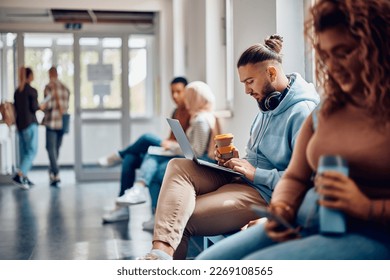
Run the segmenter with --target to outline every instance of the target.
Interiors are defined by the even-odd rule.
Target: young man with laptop
[[[139,259],[185,259],[189,238],[194,235],[218,235],[238,230],[252,220],[257,219],[257,215],[249,208],[252,204],[268,206],[274,187],[288,165],[299,130],[303,122],[319,102],[319,97],[313,85],[308,83],[297,73],[286,75],[283,70],[280,52],[283,40],[280,36],[274,35],[265,40],[265,45],[257,44],[247,49],[241,56],[237,64],[240,81],[245,84],[245,92],[256,100],[260,110],[252,124],[245,158],[240,158],[237,150],[233,158],[225,162],[216,154],[219,163],[241,174],[241,176],[199,164],[192,159],[174,159],[169,162],[163,182],[157,207],[152,251]]]
[[[222,166],[205,160],[199,159],[198,158],[191,145],[184,131],[179,122],[175,119],[166,118],[170,126],[172,131],[175,136],[183,154],[186,159],[189,159],[200,165],[206,166],[227,172],[239,176],[243,176],[243,174],[233,170],[233,169]]]

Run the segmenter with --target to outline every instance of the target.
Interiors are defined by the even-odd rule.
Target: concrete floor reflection
[[[151,217],[150,201],[144,204],[137,205],[130,207],[130,221],[103,225],[101,221],[101,216],[112,207],[119,188],[119,182],[97,182],[79,183],[75,181],[73,170],[66,170],[61,172],[62,188],[50,188],[46,170],[35,170],[28,176],[36,184],[27,192],[11,184],[0,184],[0,259],[9,260],[81,260],[134,259],[147,253],[151,247],[152,233],[142,230],[142,223]],[[197,255],[202,247],[202,237],[191,240],[188,257],[190,259]]]

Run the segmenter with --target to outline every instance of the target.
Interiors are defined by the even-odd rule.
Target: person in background
[[[28,173],[31,168],[38,149],[38,124],[35,112],[40,109],[37,98],[37,90],[30,85],[34,78],[33,72],[30,68],[20,67],[19,72],[19,85],[14,94],[14,105],[16,113],[16,124],[18,132],[19,148],[20,161],[18,170],[12,179],[14,183],[24,189],[29,189],[30,186],[35,185],[27,177]]]
[[[265,40],[265,44],[256,44],[247,49],[241,56],[237,64],[240,80],[245,86],[245,92],[254,98],[260,109],[251,127],[250,136],[247,146],[247,155],[240,160],[238,151],[234,152],[233,158],[225,163],[216,153],[219,163],[236,171],[242,173],[243,177],[237,177],[226,172],[199,165],[190,160],[182,159],[174,159],[169,162],[157,206],[152,251],[140,259],[152,260],[157,259],[182,259],[186,257],[189,238],[194,235],[218,235],[238,230],[250,221],[256,219],[256,215],[250,210],[249,205],[254,204],[266,206],[270,200],[274,187],[288,165],[298,133],[303,122],[319,102],[319,97],[313,85],[308,83],[297,73],[285,74],[282,66],[281,51],[283,40],[279,35],[273,35]]]
[[[390,69],[390,2],[386,0],[319,0],[311,9],[311,17],[307,22],[307,31],[316,52],[317,77],[324,91],[322,103],[304,123],[295,148],[290,165],[275,189],[270,206],[270,210],[292,224],[296,224],[297,229],[282,230],[274,220],[250,228],[219,242],[201,254],[198,259],[257,259],[261,260],[288,259],[322,260],[347,259],[357,260],[390,259],[390,145],[390,80],[388,76]],[[345,214],[347,228],[345,233],[336,235],[323,234],[319,230],[318,205],[340,211]],[[339,155],[348,162],[349,176],[335,171],[329,171],[318,174],[312,181],[312,174],[316,172],[320,155]]]
[[[126,190],[130,189],[134,184],[136,169],[140,168],[144,158],[150,146],[160,146],[168,150],[176,141],[172,131],[168,138],[164,140],[154,134],[148,133],[143,135],[132,144],[122,150],[105,157],[100,158],[98,162],[101,166],[106,167],[112,166],[122,161],[120,188],[118,199],[124,195]],[[171,95],[176,107],[172,115],[172,118],[178,119],[184,130],[186,131],[189,126],[190,115],[184,104],[185,88],[188,83],[186,78],[182,77],[175,77],[171,82],[170,86],[171,90]],[[103,215],[103,223],[109,223],[121,221],[129,219],[129,208],[121,206],[116,203],[115,208],[108,213]],[[146,201],[146,197],[143,191],[138,193],[138,188],[132,196],[134,201],[135,200],[142,202]],[[163,172],[159,172],[156,176],[162,178],[154,178],[155,181],[161,182],[162,180]],[[133,190],[132,192],[128,192],[129,195],[135,191]]]
[[[190,143],[193,148],[194,152],[198,158],[208,161],[213,161],[209,156],[209,151],[213,152],[214,150],[211,139],[216,135],[220,133],[218,121],[214,115],[213,111],[215,102],[215,98],[211,88],[205,83],[198,80],[187,85],[185,89],[184,102],[187,109],[190,114],[190,125],[186,133]],[[165,155],[147,154],[143,160],[142,164],[136,175],[135,182],[133,186],[125,192],[123,196],[119,197],[116,201],[118,205],[125,207],[145,202],[146,198],[144,194],[147,187],[150,187],[152,180],[156,173],[163,169],[164,173],[168,163],[172,158],[179,157],[183,157],[179,144],[176,142],[170,144],[169,150],[172,155]]]
[[[58,161],[60,149],[64,135],[62,118],[63,114],[67,112],[69,107],[70,90],[58,79],[58,73],[56,67],[52,66],[48,72],[50,81],[46,86],[44,90],[44,103],[41,105],[45,114],[43,119],[42,124],[46,126],[46,148],[50,163],[49,172],[50,186],[59,187],[60,179]]]

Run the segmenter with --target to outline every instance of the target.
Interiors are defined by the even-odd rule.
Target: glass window
[[[144,38],[131,37],[129,40],[129,48],[146,48],[146,39]]]
[[[121,62],[121,51],[120,46],[116,48],[107,48],[103,50],[103,64],[107,65],[111,65],[112,69],[112,80],[110,84],[110,93],[104,96],[104,102],[107,108],[117,108],[121,107],[122,100],[121,95],[121,81],[122,81],[121,77],[122,73]]]
[[[34,79],[31,86],[37,89],[38,93],[38,99],[41,100],[43,99],[43,92],[46,84],[48,83],[49,79],[48,75],[48,71],[52,65],[53,52],[51,48],[37,47],[25,47],[25,66],[31,68],[34,74]]]
[[[147,105],[146,86],[147,62],[146,49],[131,49],[129,56],[129,76],[130,98],[130,108],[131,116],[141,116],[146,115]]]
[[[81,55],[80,59],[81,75],[81,105],[83,109],[117,109],[121,108],[122,102],[121,77],[122,73],[121,60],[121,47],[122,43],[121,38],[80,38],[80,47]]]
[[[15,57],[14,46],[16,43],[17,34],[13,33],[0,33],[0,40],[1,44],[0,51],[1,58],[0,59],[0,90],[1,100],[13,101],[13,96],[15,89],[16,84],[15,79],[15,67],[14,69],[15,61]]]
[[[57,68],[59,78],[69,89],[71,94],[70,97],[69,109],[70,113],[74,113],[74,81],[73,46],[73,34],[42,33],[24,33],[25,55],[25,66],[31,67],[34,73],[34,80],[31,85],[38,90],[38,100],[42,100],[45,86],[49,81],[48,71],[54,64]]]
[[[122,42],[121,38],[106,38],[102,39],[102,47],[105,48],[121,48],[122,44]]]
[[[80,46],[97,46],[99,43],[99,38],[81,38],[79,41]]]
[[[151,76],[150,78],[152,72],[149,65],[150,61],[148,49],[148,39],[144,36],[131,36],[128,41],[129,51],[129,75],[128,82],[129,80],[130,103],[130,113],[131,117],[144,117],[150,115],[153,110],[152,107],[152,97],[151,90],[152,86],[150,81],[152,81]]]
[[[74,39],[72,38],[74,37],[65,37],[63,38],[58,38],[56,42],[57,45],[60,46],[73,46]]]
[[[90,50],[83,50],[81,51],[80,60],[80,69],[81,83],[80,87],[81,91],[80,90],[81,96],[81,107],[84,108],[92,108],[96,107],[95,100],[94,102],[93,88],[93,84],[90,82],[85,82],[83,81],[88,81],[87,76],[87,65],[91,65],[89,64],[95,65],[98,63],[99,55],[98,56],[98,51]]]
[[[24,45],[26,48],[31,47],[52,47],[53,43],[53,41],[51,38],[39,37],[39,35],[29,35],[24,38]]]

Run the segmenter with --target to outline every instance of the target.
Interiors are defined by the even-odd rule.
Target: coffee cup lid
[[[219,140],[228,138],[232,138],[234,137],[232,133],[229,133],[225,134],[220,134],[215,136],[214,139],[215,140]]]

